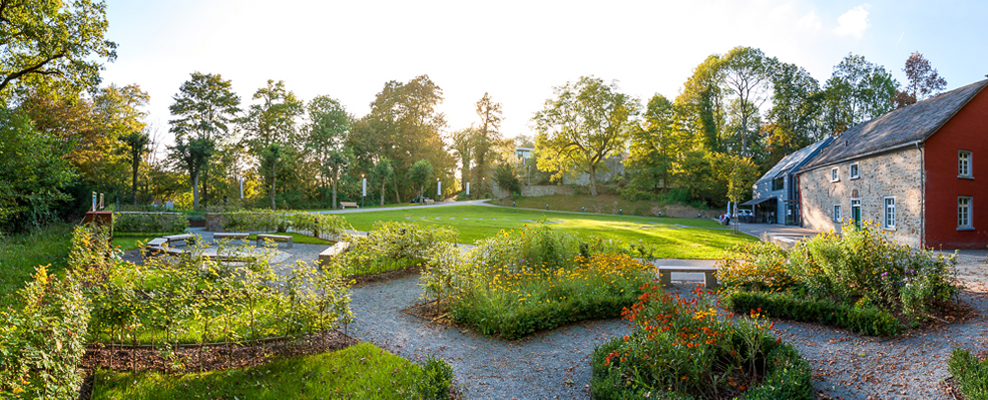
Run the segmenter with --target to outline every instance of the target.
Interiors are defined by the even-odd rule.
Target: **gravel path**
[[[401,311],[419,300],[421,293],[417,275],[399,279],[351,289],[352,307],[358,321],[349,326],[349,335],[364,341],[369,341],[394,353],[412,360],[420,361],[430,355],[445,359],[453,365],[457,383],[463,388],[467,398],[476,399],[514,398],[525,399],[560,399],[589,398],[590,367],[589,363],[594,347],[616,336],[630,333],[630,325],[622,320],[589,321],[557,329],[512,342],[487,337],[465,330],[434,324]]]

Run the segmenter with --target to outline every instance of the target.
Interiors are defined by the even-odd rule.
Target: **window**
[[[896,218],[895,197],[885,197],[884,200],[885,209],[884,222],[884,227],[890,229],[894,229],[896,225]]]
[[[831,171],[831,182],[836,182],[840,180],[839,173],[839,169],[838,167],[834,167]]]
[[[973,228],[972,224],[971,215],[971,202],[972,198],[968,196],[958,196],[958,229],[969,229]]]
[[[852,179],[858,179],[859,177],[859,167],[858,163],[851,163],[849,169],[849,178]]]
[[[772,182],[772,190],[774,191],[783,190],[784,188],[784,177],[779,177],[781,178],[775,178]]]
[[[958,177],[967,178],[972,178],[971,161],[972,155],[971,151],[964,150],[960,150],[958,154]]]
[[[833,206],[833,221],[836,222],[841,222],[842,218],[841,211],[841,205],[838,204]]]

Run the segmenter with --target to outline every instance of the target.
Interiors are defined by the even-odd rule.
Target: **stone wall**
[[[922,217],[923,196],[921,186],[922,162],[920,149],[907,149],[812,170],[799,174],[799,186],[804,226],[811,229],[840,232],[842,225],[852,219],[851,198],[861,199],[861,221],[871,221],[879,227],[883,227],[884,215],[884,197],[894,195],[896,203],[896,228],[888,230],[894,240],[919,248],[923,234]],[[833,222],[833,207],[840,203],[843,222]],[[851,179],[848,172],[852,163],[858,163],[860,178]],[[831,170],[834,166],[839,168],[839,181],[831,183]]]
[[[588,188],[569,186],[541,185],[521,185],[521,193],[522,197],[537,197],[557,195],[589,194]],[[493,190],[495,198],[503,198],[511,196],[507,191],[502,189],[495,183]]]

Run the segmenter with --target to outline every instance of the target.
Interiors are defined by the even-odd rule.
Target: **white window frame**
[[[860,167],[858,163],[852,163],[849,167],[849,179],[853,180],[855,179],[859,179],[860,177]]]
[[[958,196],[958,209],[957,207],[958,215],[958,230],[973,230],[973,196]],[[966,221],[962,221],[962,209],[966,215],[964,217]]]
[[[896,209],[896,200],[895,196],[887,196],[883,198],[883,227],[886,229],[896,229],[896,222],[897,218]],[[892,200],[890,205],[889,200]]]
[[[838,223],[842,222],[842,208],[841,204],[834,204],[833,207],[832,217],[833,221]]]
[[[831,170],[831,177],[830,175],[831,182],[839,182],[840,180],[839,167],[833,167]]]
[[[971,151],[967,150],[958,150],[958,178],[962,178],[973,179],[972,163],[973,155]]]

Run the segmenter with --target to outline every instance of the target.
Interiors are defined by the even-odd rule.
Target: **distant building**
[[[515,155],[519,161],[526,161],[533,156],[534,148],[521,147],[517,147],[515,151]]]
[[[894,111],[851,128],[819,150],[818,154],[798,169],[797,178],[802,221],[807,228],[840,231],[844,224],[871,221],[887,231],[899,242],[922,248],[984,248],[988,243],[988,183],[988,126],[988,80],[983,80]]]
[[[754,206],[756,219],[763,222],[791,225],[802,225],[800,210],[799,195],[796,174],[799,168],[811,160],[818,154],[820,150],[832,141],[832,137],[828,137],[786,156],[760,178],[753,186],[753,199],[741,205]]]

